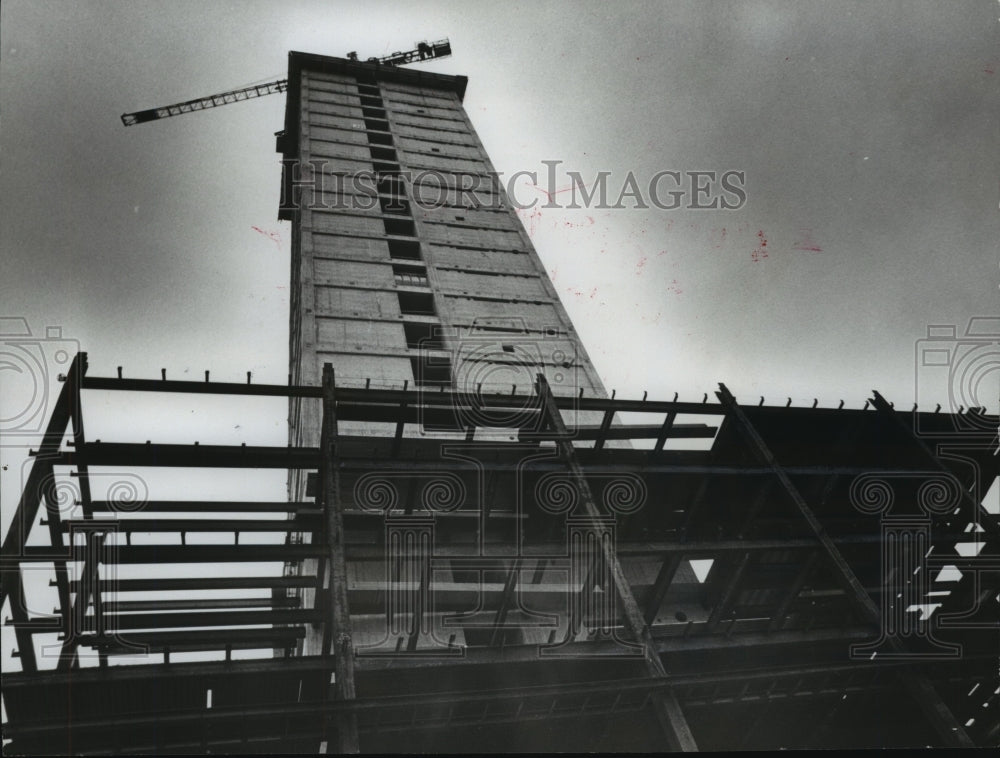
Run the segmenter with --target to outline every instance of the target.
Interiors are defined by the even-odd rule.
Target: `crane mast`
[[[169,117],[202,110],[241,101],[286,92],[288,85],[288,79],[281,79],[266,83],[254,85],[161,107],[122,114],[121,119],[124,126],[130,126]],[[419,42],[414,49],[403,52],[395,52],[380,58],[374,57],[368,58],[366,62],[378,65],[396,66],[435,58],[448,57],[451,53],[450,43],[448,38],[431,43]],[[351,52],[347,57],[354,62],[358,60],[357,53]]]

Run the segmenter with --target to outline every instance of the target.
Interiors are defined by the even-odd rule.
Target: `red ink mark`
[[[987,64],[986,68],[983,69],[984,73],[991,75],[995,74],[995,68],[996,64],[991,62],[991,63]]]
[[[266,231],[256,226],[251,226],[251,229],[257,232],[275,242],[280,249],[281,242],[280,233],[273,231]]]
[[[529,237],[534,237],[537,227],[537,223],[541,216],[541,211],[537,208],[533,208],[530,214],[527,214],[528,224],[528,229],[527,229]],[[524,212],[527,209],[516,208],[515,213],[524,220],[525,215]]]
[[[757,247],[751,252],[751,258],[754,263],[768,258],[768,254],[766,249],[767,245],[767,241],[763,231],[759,230],[757,233],[758,241]]]
[[[812,238],[810,229],[800,229],[801,240],[792,247],[796,250],[816,252],[822,252],[822,249]]]
[[[576,185],[576,183],[564,188],[555,190],[551,193],[543,189],[536,184],[528,183],[528,186],[533,188],[546,195],[546,196],[551,204],[555,195],[568,191],[573,190]],[[583,189],[587,189],[587,185],[583,185]],[[592,182],[591,185],[595,183],[597,182]]]
[[[675,294],[680,294],[684,291],[680,287],[678,281],[675,279],[673,279],[666,289],[668,293],[669,292]]]
[[[721,249],[725,242],[727,233],[726,228],[717,229],[712,228],[711,233],[715,239],[714,249]]]
[[[541,217],[541,211],[537,209],[533,209],[532,213],[529,216],[531,222],[530,227],[530,233],[533,234],[537,228],[537,224]]]
[[[647,256],[642,256],[636,265],[636,275],[641,275],[642,269],[645,265],[648,259]]]
[[[592,299],[596,296],[597,292],[597,288],[595,287],[591,290],[590,294],[590,298]]]

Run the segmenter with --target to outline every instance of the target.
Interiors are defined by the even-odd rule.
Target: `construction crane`
[[[123,126],[130,126],[169,117],[202,110],[241,101],[284,92],[288,89],[288,79],[283,79],[259,84],[166,106],[121,115]],[[395,66],[437,58],[447,57],[451,55],[450,41],[446,38],[432,43],[424,42],[415,43],[415,48],[404,52],[395,52],[383,57],[369,57],[366,62],[378,65]],[[347,54],[349,60],[358,61],[357,52],[351,52]]]

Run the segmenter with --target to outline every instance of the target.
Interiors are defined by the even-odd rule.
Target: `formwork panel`
[[[316,299],[316,316],[337,316],[383,318],[397,319],[400,314],[399,301],[394,293],[385,291],[360,289],[319,285],[315,287]]]

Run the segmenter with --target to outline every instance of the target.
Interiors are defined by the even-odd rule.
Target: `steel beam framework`
[[[66,751],[71,739],[86,752],[240,748],[301,749],[306,745],[343,753],[404,746],[407,734],[421,734],[426,749],[481,749],[467,730],[517,722],[541,749],[560,749],[531,724],[590,725],[602,745],[624,750],[612,725],[623,713],[636,720],[633,749],[748,749],[775,744],[767,727],[804,702],[816,708],[816,737],[848,734],[865,717],[857,699],[873,692],[924,712],[920,729],[902,718],[883,725],[879,745],[985,745],[997,737],[996,680],[998,558],[996,517],[978,505],[983,483],[912,431],[910,420],[875,393],[872,409],[860,411],[740,405],[723,384],[715,404],[555,396],[542,375],[528,400],[522,395],[339,388],[328,365],[320,387],[86,377],[86,353],[73,361],[32,464],[0,556],[0,599],[7,606],[21,672],[4,672],[5,733],[14,752]],[[189,446],[88,441],[80,394],[88,390],[315,398],[323,409],[319,447]],[[936,476],[959,482],[956,510],[925,518],[930,548],[919,570],[955,569],[962,577],[934,597],[942,622],[916,624],[907,635],[886,633],[886,618],[899,578],[884,573],[885,521],[857,509],[855,487],[865,477],[911,481],[913,491]],[[92,495],[91,468],[100,465],[287,469],[318,472],[316,497],[287,502],[150,499],[137,510]],[[470,408],[521,412],[515,443],[478,442],[475,429],[457,428],[451,439],[407,436],[420,421],[445,422]],[[433,523],[427,555],[392,557],[392,528]],[[396,508],[366,511],[363,483],[378,476],[400,484]],[[392,423],[396,431],[382,438],[340,436],[342,420]],[[436,477],[465,494],[442,511],[420,493]],[[55,487],[66,476],[77,476],[79,516],[67,519]],[[36,583],[25,581],[36,571],[48,572],[54,616],[39,616]],[[403,629],[394,649],[371,652],[371,624]],[[728,743],[706,725],[705,714],[720,711],[741,725]],[[184,739],[149,743],[151,723],[183,728]],[[671,451],[668,440],[712,437],[709,451]],[[616,424],[618,413],[663,414],[660,423]],[[133,544],[139,534],[179,536],[181,544]],[[554,518],[558,487],[571,490],[573,508]],[[321,655],[302,656],[302,639],[319,634]],[[850,657],[851,646],[881,642],[874,657]],[[193,666],[178,659],[189,651],[223,658]],[[650,440],[648,450],[608,446],[611,440]],[[273,545],[239,542],[245,533],[275,535]],[[928,655],[927,647],[960,646],[960,656]],[[814,424],[834,430],[803,446]],[[955,552],[962,539],[978,539],[976,553]],[[712,561],[707,575],[697,579],[691,561]],[[574,423],[580,413],[601,414],[597,425]],[[134,573],[131,567],[158,567],[162,579]],[[199,565],[202,576],[178,576],[180,565]],[[216,542],[191,544],[186,536],[216,534]],[[704,417],[706,424],[678,424],[681,414]],[[809,735],[788,735],[789,745],[806,745]],[[956,421],[941,414],[922,429]],[[129,658],[138,665],[110,666],[110,659]]]

